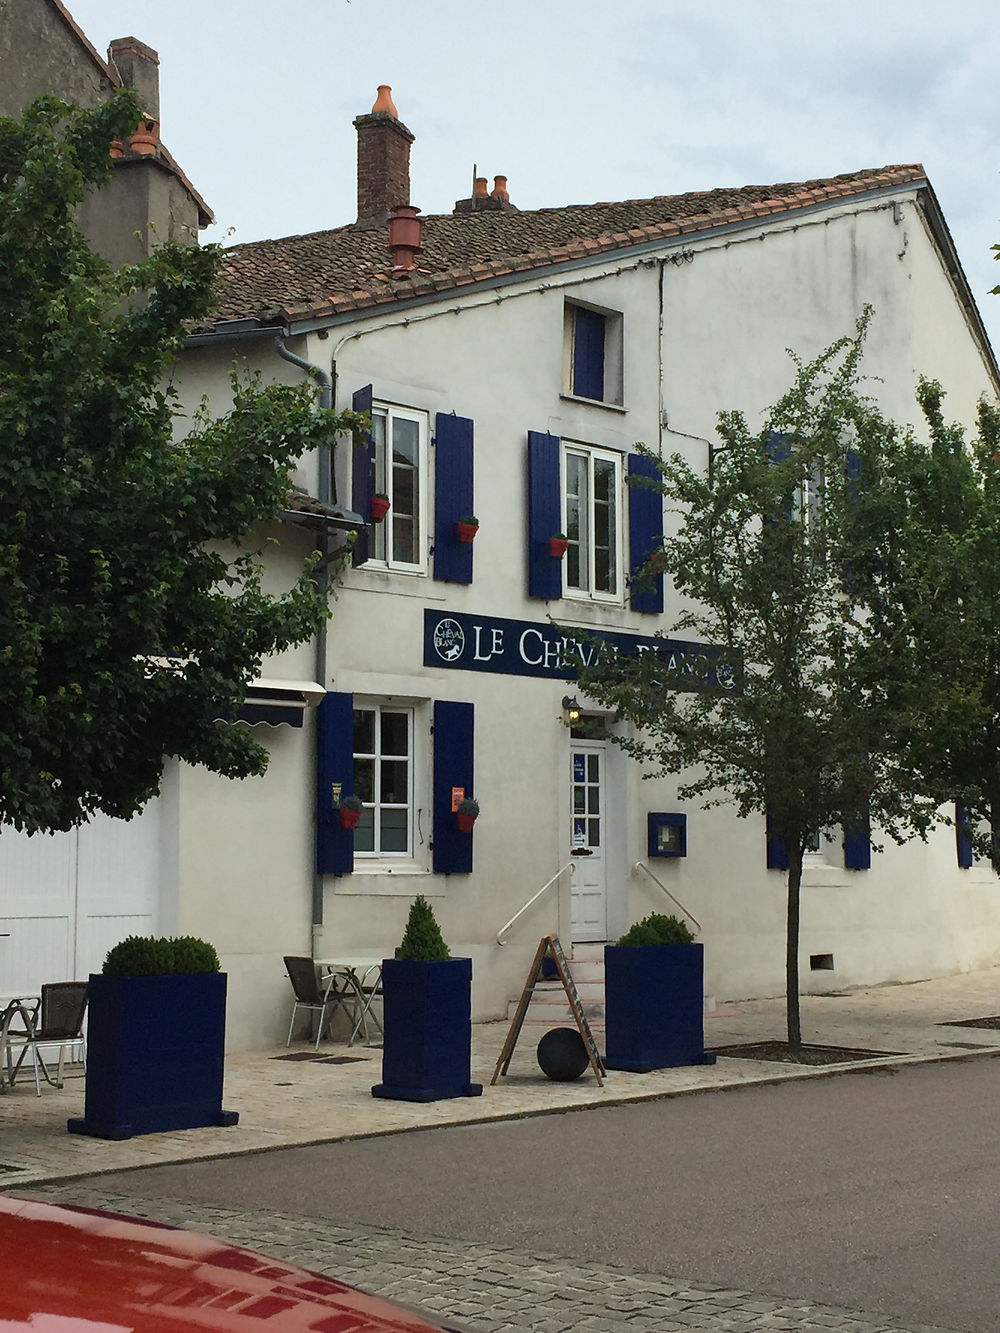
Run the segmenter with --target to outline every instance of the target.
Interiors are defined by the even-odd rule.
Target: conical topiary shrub
[[[402,942],[396,952],[396,958],[418,961],[438,961],[450,958],[450,951],[444,940],[432,908],[423,895],[418,895],[411,906]]]

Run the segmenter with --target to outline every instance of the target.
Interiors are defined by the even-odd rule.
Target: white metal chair
[[[37,1095],[41,1096],[41,1077],[53,1086],[61,1088],[67,1049],[76,1050],[85,1066],[85,1037],[83,1029],[88,999],[88,983],[77,981],[42,984],[40,1001],[33,1010],[26,1001],[19,1003],[17,1012],[5,1026],[4,1041],[9,1081],[13,1087],[26,1056],[31,1053]],[[43,1056],[41,1048],[54,1046],[59,1048],[57,1076],[53,1078]],[[12,1065],[12,1043],[20,1043],[20,1051]]]

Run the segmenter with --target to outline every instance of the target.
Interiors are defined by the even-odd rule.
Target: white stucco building
[[[918,423],[914,386],[923,372],[945,385],[950,415],[971,422],[978,397],[998,392],[997,367],[932,190],[919,164],[814,181],[533,211],[511,207],[502,180],[418,227],[408,203],[411,136],[384,93],[370,115],[359,116],[359,220],[336,230],[237,247],[228,254],[217,319],[190,338],[175,380],[191,412],[204,394],[223,409],[232,364],[295,383],[307,362],[330,380],[334,405],[371,411],[375,428],[368,452],[337,443],[329,478],[319,457],[303,459],[294,483],[337,510],[368,514],[374,492],[389,495],[389,516],[363,530],[325,641],[269,663],[259,699],[277,700],[292,726],[259,724],[273,758],[266,778],[234,783],[190,769],[169,768],[143,856],[152,929],[199,934],[215,942],[230,976],[230,1044],[249,1048],[283,1038],[290,998],[282,954],[392,953],[416,892],[430,899],[453,952],[473,957],[475,1017],[504,1016],[542,934],[557,932],[564,942],[607,940],[650,911],[673,910],[656,881],[687,906],[702,926],[709,991],[722,1000],[783,992],[785,875],[767,867],[765,822],[680,804],[671,781],[651,781],[607,739],[581,738],[564,721],[563,697],[577,692],[559,664],[560,625],[649,637],[669,625],[678,607],[670,585],[630,597],[629,575],[664,531],[659,498],[626,484],[638,441],[706,467],[718,411],[738,407],[753,423],[792,380],[788,347],[808,358],[852,329],[866,302],[875,308],[864,361],[874,395],[892,418]],[[839,836],[810,858],[803,875],[801,949],[804,990],[913,979],[997,962],[1000,894],[991,868],[960,866],[952,831],[872,856],[870,869],[848,868]],[[686,816],[686,856],[649,857],[649,814]],[[317,530],[291,522],[272,533],[275,580],[315,544]],[[366,804],[358,830],[343,830],[335,802],[355,790]],[[473,833],[459,832],[452,807],[462,793],[482,806]],[[480,523],[474,542],[460,541],[456,522],[473,513]],[[544,885],[546,890],[498,941],[498,933]],[[566,554],[550,555],[549,537],[569,534]]]

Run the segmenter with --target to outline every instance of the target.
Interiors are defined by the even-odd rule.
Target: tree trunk
[[[800,893],[802,862],[801,842],[790,842],[788,847],[789,861],[787,889],[786,944],[786,992],[787,1038],[789,1046],[794,1049],[800,1048],[802,1043],[799,998],[799,968],[798,964],[800,911]]]

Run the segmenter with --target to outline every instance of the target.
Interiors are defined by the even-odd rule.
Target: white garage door
[[[109,947],[128,935],[159,933],[161,802],[154,799],[137,818],[126,822],[101,816],[67,834],[26,836],[8,828],[0,828],[0,995],[35,994],[43,982],[82,978],[100,969]]]

